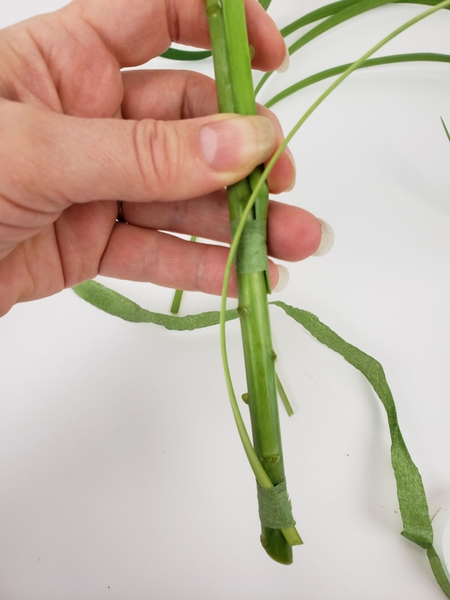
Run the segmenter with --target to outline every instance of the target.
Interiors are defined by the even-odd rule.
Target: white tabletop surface
[[[127,323],[96,310],[68,290],[54,297],[14,307],[0,322],[0,599],[5,600],[274,600],[438,600],[444,597],[431,574],[424,551],[399,535],[402,528],[391,468],[386,420],[381,405],[362,376],[274,308],[271,312],[280,372],[297,413],[290,419],[281,414],[288,485],[304,546],[295,549],[295,563],[287,568],[271,562],[260,547],[254,482],[235,431],[221,367],[217,328],[188,333],[169,332],[153,325]],[[331,223],[337,238],[331,254],[290,266],[291,281],[279,299],[315,313],[342,336],[382,362],[394,394],[405,439],[423,476],[432,515],[450,504],[450,346],[450,148],[439,119],[450,122],[450,65],[415,65],[380,67],[355,74],[319,108],[291,144],[298,166],[297,186],[282,200],[302,206]],[[415,6],[390,6],[365,15],[306,47],[294,57],[288,74],[274,78],[273,89],[324,68],[355,59],[380,38],[422,8]],[[439,14],[394,41],[385,53],[413,51],[450,52],[450,13]],[[168,312],[173,292],[150,285],[112,281],[108,284],[150,309]],[[0,0],[0,26],[5,26],[32,15],[59,8],[61,0]],[[275,108],[287,131],[325,87],[320,83]],[[319,1],[273,0],[272,14],[280,26],[320,5]],[[238,324],[228,326],[236,390],[243,393]],[[218,299],[189,293],[181,314],[218,309]]]

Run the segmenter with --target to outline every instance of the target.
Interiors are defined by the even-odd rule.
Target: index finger
[[[207,22],[205,0],[114,0],[75,0],[61,11],[64,13],[76,14],[91,25],[98,33],[122,67],[140,65],[165,51],[174,42],[201,48],[211,48]],[[284,58],[286,49],[281,34],[273,21],[266,13],[257,0],[244,0],[245,4],[250,44],[255,48],[255,56],[252,62],[253,67],[262,70],[274,70],[280,66]]]

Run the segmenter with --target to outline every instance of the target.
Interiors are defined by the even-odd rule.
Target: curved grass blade
[[[314,10],[294,21],[281,29],[280,31],[285,38],[299,29],[305,26],[313,23],[317,21],[336,14],[344,10],[353,5],[358,4],[362,0],[339,0]],[[438,0],[391,0],[390,4],[419,4],[431,6],[438,4]]]
[[[441,116],[441,121],[443,126],[448,140],[450,141],[450,134],[444,121]]]
[[[435,6],[439,4],[438,0],[342,0],[328,5],[310,13],[298,19],[282,29],[281,33],[285,36],[289,35],[302,27],[327,17],[327,19],[307,32],[289,47],[289,55],[293,54],[315,38],[350,19],[363,13],[378,7],[389,4],[421,4],[427,6]],[[265,73],[261,79],[255,89],[255,95],[259,92],[272,73]]]
[[[302,47],[322,34],[350,19],[374,8],[384,5],[392,3],[392,0],[361,0],[356,3],[352,2],[341,10],[335,12],[324,21],[314,27],[304,34],[295,42],[289,46],[290,57]],[[261,79],[255,89],[255,96],[259,92],[272,73],[266,73]],[[291,29],[296,24],[303,20],[300,19],[290,25]],[[304,18],[306,23],[308,14]]]
[[[450,55],[435,53],[409,53],[405,54],[391,55],[369,59],[359,66],[358,69],[363,69],[378,66],[408,62],[435,62],[450,63]],[[302,80],[290,86],[273,97],[264,104],[268,108],[273,106],[277,103],[302,89],[331,77],[338,75],[344,72],[353,63],[348,63],[319,72]]]
[[[283,36],[286,37],[296,31],[300,28],[338,13],[347,8],[361,1],[359,0],[339,0],[316,9],[297,19],[280,30]]]
[[[166,51],[160,55],[163,58],[181,61],[193,61],[202,60],[211,56],[211,51],[205,50],[193,51],[174,48],[171,47]]]
[[[384,371],[380,363],[343,339],[325,325],[313,314],[286,304],[280,301],[271,302],[271,304],[279,307],[289,316],[306,329],[320,342],[341,355],[348,362],[362,373],[369,382],[385,408],[392,443],[391,450],[391,460],[397,487],[397,495],[404,529],[402,535],[414,543],[426,549],[430,564],[437,581],[446,595],[450,598],[450,582],[445,574],[442,563],[433,546],[433,530],[426,495],[421,476],[409,453],[399,426],[397,413],[393,397],[387,382]]]

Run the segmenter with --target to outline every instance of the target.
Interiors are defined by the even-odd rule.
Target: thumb
[[[276,144],[276,132],[270,120],[261,116],[214,115],[181,121],[125,120],[108,118],[90,119],[63,115],[21,104],[5,101],[6,105],[1,122],[0,160],[7,178],[10,182],[9,193],[16,196],[13,201],[26,204],[25,208],[46,212],[62,210],[72,203],[81,203],[102,199],[135,201],[170,200],[181,200],[203,195],[242,179],[274,152]]]

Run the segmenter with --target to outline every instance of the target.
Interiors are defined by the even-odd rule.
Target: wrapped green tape
[[[270,488],[263,488],[258,485],[257,493],[259,513],[261,524],[266,527],[274,529],[283,529],[295,526],[295,520],[293,516],[291,502],[288,495],[285,480],[279,484]]]
[[[249,220],[246,224],[240,239],[238,251],[236,258],[236,272],[242,274],[268,271],[268,266],[266,237],[267,225],[266,221],[258,220]],[[239,221],[231,221],[231,228],[233,236],[239,224]]]

